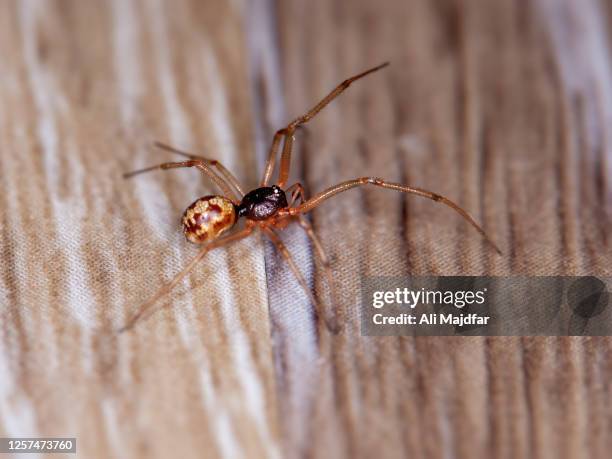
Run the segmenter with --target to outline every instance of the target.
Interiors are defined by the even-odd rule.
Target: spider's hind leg
[[[235,202],[239,202],[235,193],[225,179],[217,174],[206,161],[199,159],[193,159],[191,160],[176,162],[167,162],[136,170],[123,174],[124,178],[128,179],[141,174],[158,170],[167,170],[181,168],[188,168],[195,167],[205,174],[223,192],[225,196]]]
[[[152,308],[161,298],[170,293],[171,290],[193,270],[197,263],[203,259],[208,252],[214,249],[244,238],[250,235],[255,227],[246,227],[246,228],[212,242],[202,248],[198,254],[190,261],[188,265],[184,268],[168,283],[160,288],[154,296],[140,306],[136,312],[131,317],[125,325],[118,330],[119,333],[132,329],[139,320],[147,317],[152,313]]]
[[[230,184],[237,190],[241,199],[245,194],[237,178],[218,160],[208,158],[185,151],[176,148],[161,142],[155,140],[154,146],[161,149],[192,159],[200,160],[204,162],[208,165],[217,169],[218,171],[225,179]]]

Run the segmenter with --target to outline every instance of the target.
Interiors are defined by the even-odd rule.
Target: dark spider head
[[[280,210],[288,206],[287,199],[285,193],[280,187],[274,185],[270,187],[264,187],[258,188],[246,194],[237,209],[239,217],[245,217],[251,220],[264,220],[275,215]]]

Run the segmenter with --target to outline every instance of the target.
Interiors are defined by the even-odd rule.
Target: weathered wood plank
[[[302,112],[342,78],[389,59],[392,67],[357,84],[311,123],[301,159],[306,166],[302,178],[311,193],[351,177],[373,175],[406,182],[447,195],[469,209],[501,245],[506,255],[499,257],[455,214],[430,202],[372,190],[350,192],[313,213],[314,224],[331,254],[350,324],[347,331],[322,345],[320,359],[283,362],[281,380],[309,380],[312,388],[300,410],[291,409],[287,402],[296,396],[292,386],[281,387],[285,447],[296,457],[604,457],[610,444],[610,339],[530,338],[360,338],[358,314],[360,276],[420,274],[585,274],[608,275],[612,272],[610,166],[610,80],[609,23],[598,2],[435,1],[320,1],[277,2],[288,111],[292,117]]]
[[[360,276],[375,274],[611,274],[612,168],[609,127],[612,120],[610,6],[604,2],[475,0],[225,2],[221,1],[107,1],[8,1],[0,4],[0,248],[0,436],[75,435],[82,457],[605,457],[612,446],[611,343],[608,338],[363,338],[359,333]],[[391,67],[354,85],[298,134],[293,178],[302,180],[311,194],[341,180],[368,174],[421,186],[451,197],[472,212],[504,249],[503,258],[488,250],[477,234],[451,211],[428,201],[377,190],[352,191],[317,209],[311,218],[332,259],[345,327],[336,337],[315,321],[311,305],[275,252],[255,238],[211,254],[155,315],[119,338],[113,332],[141,302],[196,254],[177,229],[178,216],[193,199],[212,190],[195,171],[160,172],[129,181],[120,179],[123,172],[173,157],[149,148],[156,138],[220,159],[250,187],[255,186],[273,130],[305,110],[345,77],[388,59]],[[305,238],[294,228],[284,236],[324,299],[324,285]]]
[[[265,290],[263,254],[257,239],[211,255],[158,314],[120,337],[114,333],[139,304],[183,266],[197,251],[185,242],[177,223],[182,210],[195,198],[213,190],[196,171],[160,172],[126,182],[120,177],[124,171],[176,158],[150,148],[156,138],[221,159],[243,180],[255,181],[251,112],[244,31],[244,4],[219,1],[202,2],[122,1],[109,2],[47,1],[1,3],[0,164],[2,237],[0,367],[2,375],[0,436],[61,435],[77,436],[79,457],[279,457],[275,382]]]

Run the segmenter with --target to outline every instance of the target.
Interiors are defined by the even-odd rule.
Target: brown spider
[[[191,154],[158,142],[154,145],[160,148],[188,157],[187,161],[165,163],[128,173],[123,176],[127,178],[149,171],[189,167],[197,167],[221,189],[224,195],[209,195],[199,198],[187,208],[182,218],[183,229],[187,240],[197,244],[206,244],[189,264],[151,298],[146,301],[119,332],[132,328],[137,320],[162,297],[170,292],[194,267],[209,251],[244,238],[258,228],[271,240],[286,260],[301,285],[315,306],[317,302],[286,246],[282,242],[275,229],[284,229],[290,222],[297,222],[304,229],[325,269],[329,285],[333,289],[331,268],[326,254],[311,225],[304,215],[332,196],[358,186],[370,185],[421,196],[443,203],[455,210],[475,228],[496,251],[501,254],[500,250],[488,237],[484,231],[465,210],[445,197],[429,191],[400,184],[387,182],[380,178],[362,177],[340,183],[317,194],[307,200],[301,183],[295,183],[284,190],[289,174],[291,154],[296,128],[309,121],[353,82],[390,64],[385,63],[345,80],[309,111],[275,133],[260,187],[245,194],[236,178],[220,162]],[[277,181],[276,185],[269,185],[275,166],[277,152],[281,139],[284,139]],[[235,226],[240,217],[246,217],[246,224],[244,228],[226,236],[220,236]],[[291,197],[290,202],[286,199],[289,193]]]

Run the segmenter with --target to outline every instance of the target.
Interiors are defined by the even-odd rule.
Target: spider
[[[185,161],[164,163],[124,174],[125,178],[152,171],[191,167],[197,168],[222,191],[222,195],[209,195],[199,198],[188,207],[182,217],[183,230],[187,240],[193,243],[203,245],[198,254],[168,283],[160,288],[156,294],[143,304],[120,331],[128,330],[161,298],[170,292],[195,266],[210,251],[245,238],[258,228],[270,239],[284,258],[314,305],[319,305],[287,248],[280,239],[277,230],[285,228],[289,223],[297,222],[309,237],[316,255],[324,267],[328,283],[332,286],[333,279],[329,260],[309,221],[303,216],[330,198],[352,188],[369,185],[421,196],[444,204],[453,209],[472,225],[500,255],[500,249],[492,242],[484,231],[464,209],[444,196],[422,189],[387,181],[374,177],[362,177],[342,182],[306,199],[304,188],[299,182],[285,188],[289,175],[291,154],[296,129],[308,122],[355,81],[386,67],[390,63],[386,62],[343,81],[309,111],[276,132],[273,138],[263,176],[258,188],[245,193],[235,176],[218,161],[180,150],[159,142],[155,142],[156,147],[190,158]],[[277,154],[282,139],[283,143],[276,184],[270,184],[275,167]],[[244,228],[225,234],[236,226],[239,219],[245,217]]]

